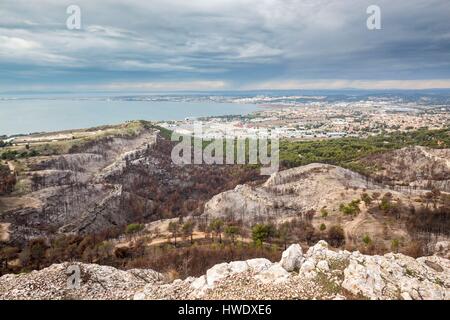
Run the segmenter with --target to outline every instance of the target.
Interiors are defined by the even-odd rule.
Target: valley
[[[392,141],[390,146],[383,142],[383,148],[372,148],[377,144],[363,139],[343,139],[314,141],[315,149],[306,149],[313,142],[281,141],[282,170],[269,176],[260,176],[258,166],[242,165],[174,165],[170,157],[174,143],[169,140],[170,132],[150,122],[140,121],[105,127],[21,138],[18,143],[3,150],[3,154],[9,155],[15,150],[16,157],[4,161],[3,193],[0,197],[0,246],[2,273],[26,272],[70,260],[108,265],[125,270],[139,268],[152,269],[172,279],[200,276],[216,264],[240,259],[263,258],[276,262],[290,243],[300,243],[304,250],[321,240],[326,240],[333,249],[355,250],[370,255],[400,252],[413,257],[438,254],[437,248],[448,246],[450,225],[450,178],[448,130],[428,131],[429,139],[422,144],[417,131],[400,140],[394,135],[366,139]],[[335,146],[364,149],[367,142],[373,147],[350,158],[333,156]],[[301,162],[291,160],[298,149]],[[317,162],[324,154],[325,149],[329,154],[322,163]],[[445,258],[447,253],[439,251]]]

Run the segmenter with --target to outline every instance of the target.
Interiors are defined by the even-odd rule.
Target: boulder
[[[202,275],[202,276],[198,278],[191,283],[191,287],[195,290],[201,290],[207,286],[206,276],[204,275]]]
[[[239,273],[247,271],[249,268],[249,266],[247,262],[245,261],[232,261],[234,262],[230,262],[229,265],[230,273]]]
[[[327,261],[325,260],[320,260],[317,264],[317,268],[321,270],[322,271],[326,272],[329,271],[329,265]]]
[[[282,254],[282,258],[281,259],[280,264],[285,270],[290,272],[291,271],[298,270],[301,266],[304,260],[302,250],[299,244],[293,244],[287,248]]]
[[[434,249],[435,254],[448,259],[450,258],[450,241],[440,241],[436,243]]]
[[[267,270],[273,263],[267,259],[263,258],[253,258],[255,259],[250,259],[246,261],[248,265],[254,272],[258,273],[262,271]]]
[[[299,271],[300,274],[303,274],[314,270],[316,265],[315,261],[313,259],[309,258],[303,263]]]
[[[228,263],[220,263],[222,264],[218,264],[207,270],[206,275],[206,279],[208,286],[212,286],[218,281],[230,275],[230,269]]]
[[[254,277],[263,283],[266,284],[270,283],[277,284],[283,283],[289,280],[290,274],[290,273],[285,270],[279,263],[275,263],[266,270],[261,272]]]
[[[356,295],[362,295],[371,299],[411,299],[418,300],[441,299],[449,299],[449,294],[448,285],[450,281],[449,276],[450,267],[448,260],[437,256],[424,257],[416,259],[400,254],[389,253],[384,256],[367,256],[360,254],[352,254],[349,259],[349,265],[344,271],[344,279],[341,286]]]

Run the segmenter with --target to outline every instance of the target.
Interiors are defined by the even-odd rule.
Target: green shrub
[[[133,234],[138,232],[144,229],[144,224],[133,223],[128,225],[127,226],[125,232],[127,234]]]
[[[345,215],[350,215],[354,216],[360,213],[360,209],[359,206],[360,200],[358,199],[356,199],[347,204],[341,204],[339,208],[340,211]]]
[[[235,238],[239,233],[240,230],[238,226],[233,225],[230,225],[226,226],[224,231],[226,236],[234,243]]]
[[[266,241],[275,234],[275,230],[272,224],[256,224],[252,229],[252,238],[255,244],[255,245],[260,246],[265,241]]]
[[[391,242],[391,250],[394,252],[398,252],[399,246],[400,244],[398,239],[393,239]]]
[[[362,239],[363,242],[367,245],[371,244],[372,242],[371,238],[367,235],[365,235]]]

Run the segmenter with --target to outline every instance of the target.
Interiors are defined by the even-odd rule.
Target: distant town
[[[260,105],[261,109],[248,115],[195,118],[187,118],[181,121],[165,121],[160,123],[161,126],[181,134],[193,134],[195,122],[202,121],[202,134],[204,138],[215,138],[227,136],[240,137],[253,136],[268,132],[273,136],[280,138],[305,139],[318,139],[344,137],[366,137],[372,135],[397,131],[408,131],[422,128],[433,129],[441,129],[450,125],[450,106],[447,102],[431,101],[425,97],[410,99],[378,97],[361,99],[342,99],[331,101],[328,97],[316,96],[296,96],[272,97],[262,96],[264,97],[228,98],[224,100],[236,103],[256,104]]]

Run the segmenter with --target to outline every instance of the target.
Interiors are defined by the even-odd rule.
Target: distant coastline
[[[248,114],[258,109],[258,105],[215,102],[208,101],[202,102],[162,101],[138,101],[78,99],[18,99],[16,100],[0,100],[0,135],[8,135],[27,134],[35,132],[50,132],[93,127],[98,126],[119,124],[131,120],[167,121],[174,120],[182,120],[189,117],[200,117]]]

